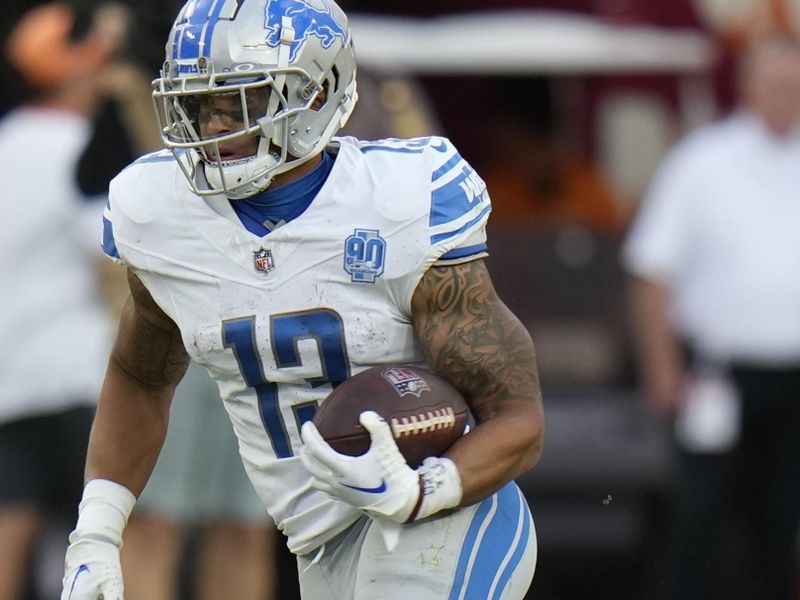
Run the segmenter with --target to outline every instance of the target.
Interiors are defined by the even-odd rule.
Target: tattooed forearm
[[[130,274],[129,279],[131,294],[121,316],[119,334],[112,356],[117,365],[139,384],[150,387],[160,387],[176,383],[181,379],[187,368],[189,359],[184,347],[177,327],[155,303],[149,293],[139,279]]]
[[[430,269],[421,282],[414,297],[414,315],[416,332],[434,369],[446,377],[466,395],[475,410],[491,412],[491,407],[504,400],[528,398],[539,390],[533,343],[528,333],[519,321],[496,295],[485,267],[481,260],[460,265]],[[491,414],[480,414],[485,419]]]

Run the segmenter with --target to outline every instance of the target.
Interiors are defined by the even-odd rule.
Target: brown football
[[[468,406],[459,391],[444,379],[426,370],[416,367],[396,365],[371,367],[342,382],[328,396],[316,412],[313,420],[323,438],[339,453],[357,457],[369,450],[370,436],[359,422],[359,415],[366,410],[376,411],[388,423],[401,452],[410,466],[416,469],[428,456],[440,456],[460,437],[464,434],[469,415]]]

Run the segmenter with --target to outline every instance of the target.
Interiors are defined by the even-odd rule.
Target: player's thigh
[[[312,553],[305,556],[298,556],[297,561],[300,591],[303,600],[353,600],[355,583],[359,567],[359,559],[364,541],[370,528],[371,521],[368,517],[363,516],[340,534]]]
[[[378,526],[372,524],[365,538],[358,566],[355,599],[413,600],[481,600],[493,598],[508,600],[518,600],[524,597],[531,583],[536,562],[536,538],[532,518],[525,499],[516,484],[511,483],[486,500],[446,516],[403,527],[397,547],[391,552],[387,552]]]

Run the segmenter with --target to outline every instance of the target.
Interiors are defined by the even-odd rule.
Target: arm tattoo
[[[143,284],[135,275],[129,274],[128,278],[131,295],[121,315],[119,334],[112,355],[112,360],[133,379],[142,385],[149,387],[159,387],[177,383],[182,377],[188,367],[189,359],[176,325],[157,305]]]
[[[466,396],[475,411],[485,418],[492,416],[494,403],[506,400],[537,399],[539,389],[533,344],[527,330],[496,295],[488,273],[482,261],[473,261],[461,265],[431,268],[422,279],[414,298],[414,316],[417,335],[434,370],[448,379]]]

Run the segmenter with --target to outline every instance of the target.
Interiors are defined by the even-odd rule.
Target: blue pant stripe
[[[531,519],[526,501],[522,495],[522,491],[517,488],[517,492],[520,500],[520,517],[522,521],[522,532],[513,554],[510,559],[498,581],[492,600],[498,600],[509,581],[512,574],[519,564],[526,550],[530,533]]]
[[[469,578],[465,599],[479,599],[489,598],[492,585],[505,559],[511,551],[511,545],[514,540],[518,525],[519,499],[515,491],[516,485],[506,486],[497,492],[498,507],[482,539],[472,571]]]
[[[481,503],[473,517],[463,543],[455,574],[453,585],[448,600],[458,600],[462,588],[464,584],[466,572],[472,555],[475,544],[484,521],[496,502],[496,498],[492,496]]]
[[[520,524],[520,515],[524,513],[526,508],[517,486],[512,482],[500,490],[491,498],[484,501],[474,516],[463,545],[452,590],[450,594],[450,600],[489,598],[493,583],[497,580],[496,597],[500,594],[507,583],[514,569],[518,564],[525,549],[529,527],[528,515],[523,515],[523,535],[516,540]],[[509,556],[507,564],[503,566]]]

